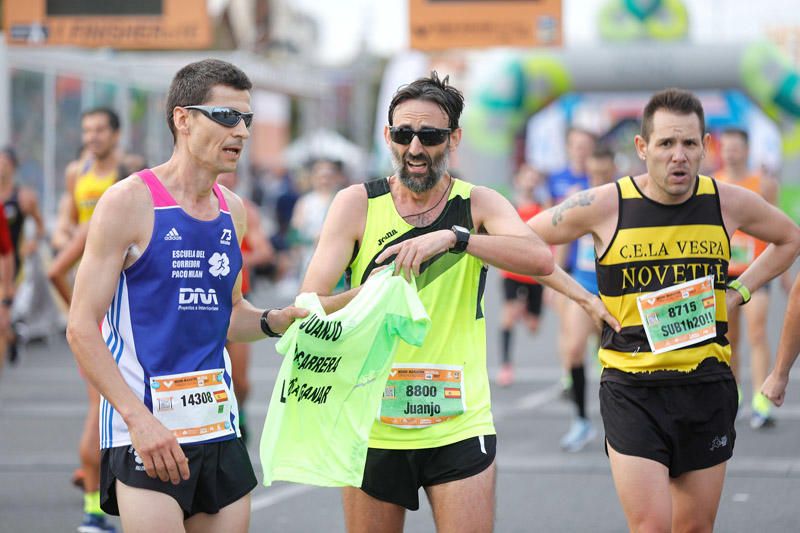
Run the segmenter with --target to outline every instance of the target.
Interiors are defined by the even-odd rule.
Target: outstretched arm
[[[800,253],[800,228],[785,214],[756,193],[742,188],[723,183],[718,183],[724,223],[730,235],[737,229],[771,244],[737,279],[752,292],[789,268]],[[729,290],[727,295],[730,299],[729,305],[737,305],[743,300],[738,292]]]
[[[361,239],[366,221],[367,203],[366,188],[361,184],[355,184],[337,193],[327,213],[316,248],[310,262],[301,287],[301,292],[313,292],[318,295],[326,313],[331,313],[347,305],[359,291],[360,286],[332,296],[332,291],[350,263],[356,245]]]
[[[593,233],[596,249],[603,251],[610,241],[615,228],[618,209],[616,186],[612,183],[580,192],[569,197],[559,204],[537,215],[528,221],[528,225],[547,243],[552,245],[567,244],[589,233]],[[547,276],[536,276],[537,280],[570,298],[581,306],[597,323],[606,322],[616,331],[620,331],[620,325],[617,319],[610,314],[600,299],[587,291],[560,267],[556,266],[552,274]]]
[[[790,292],[782,331],[777,352],[775,367],[762,385],[761,392],[777,406],[781,406],[783,402],[791,368],[800,352],[800,275],[798,275]]]
[[[494,190],[483,187],[475,187],[470,196],[473,224],[477,232],[470,236],[465,252],[488,264],[506,270],[527,275],[546,274],[552,272],[554,262],[550,250],[523,222],[514,208],[507,200]],[[447,228],[416,237],[386,248],[375,260],[380,264],[393,256],[397,271],[402,273],[406,278],[419,275],[422,263],[431,257],[446,252],[456,245],[456,234]]]
[[[263,339],[266,335],[261,327],[261,319],[264,309],[256,308],[242,296],[241,288],[242,276],[241,271],[237,277],[232,293],[232,308],[227,337],[231,342],[251,342]],[[293,306],[283,308],[270,311],[267,315],[267,322],[271,330],[279,335],[285,332],[295,319],[307,316],[307,311]],[[244,205],[241,199],[227,188],[221,187],[227,201],[234,224],[239,245],[247,231],[248,220]]]

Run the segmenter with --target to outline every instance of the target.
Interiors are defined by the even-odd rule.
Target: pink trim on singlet
[[[215,182],[213,189],[218,199],[220,211],[229,212],[228,206],[223,193],[219,187],[219,185]]]
[[[171,207],[178,206],[178,204],[163,185],[151,169],[144,169],[136,173],[147,186],[151,194],[155,208]],[[214,192],[218,199],[220,211],[229,212],[227,203],[219,186],[215,183],[213,187]]]

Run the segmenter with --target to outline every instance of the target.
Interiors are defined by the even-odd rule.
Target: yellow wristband
[[[738,279],[728,281],[727,287],[736,291],[739,292],[742,297],[743,301],[740,305],[743,305],[749,302],[751,298],[751,294],[748,288],[741,283]]]

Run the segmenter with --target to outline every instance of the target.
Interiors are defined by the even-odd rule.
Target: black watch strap
[[[263,332],[269,337],[281,337],[281,334],[277,333],[270,328],[268,321],[268,314],[275,309],[267,309],[262,313],[260,321],[260,326]]]
[[[450,248],[449,252],[458,254],[462,253],[466,250],[470,236],[469,230],[461,226],[454,225],[450,228],[455,234],[456,238],[456,242],[454,246]]]

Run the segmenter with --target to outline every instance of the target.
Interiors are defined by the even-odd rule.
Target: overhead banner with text
[[[5,0],[3,9],[4,31],[8,43],[19,45],[66,45],[90,47],[108,47],[120,49],[192,49],[207,48],[212,42],[211,24],[207,10],[206,0]]]
[[[409,0],[410,43],[413,49],[431,51],[459,48],[502,46],[527,47],[544,46],[557,46],[562,44],[562,0]]]

